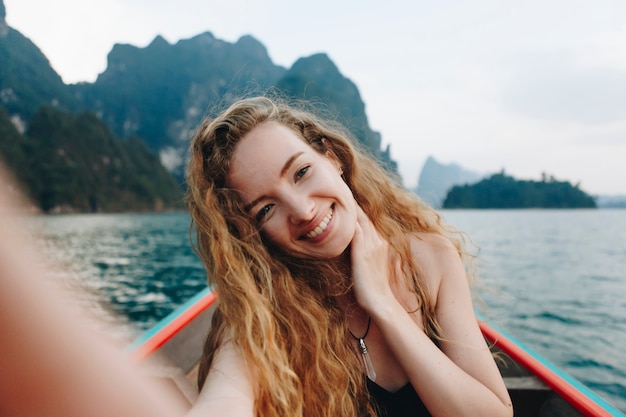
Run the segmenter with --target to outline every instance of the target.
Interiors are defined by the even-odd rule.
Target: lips
[[[324,218],[322,220],[314,229],[305,235],[304,234],[303,239],[312,239],[318,236],[319,235],[327,228],[328,224],[332,218],[333,214],[334,211],[332,207],[331,207]]]

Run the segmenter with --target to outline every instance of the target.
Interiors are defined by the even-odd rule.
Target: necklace
[[[370,328],[371,322],[371,315],[368,319],[367,329],[362,337],[358,337],[354,335],[350,329],[348,329],[352,337],[357,340],[359,349],[362,356],[368,378],[374,383],[376,379],[376,373],[365,343],[364,340],[367,336]]]

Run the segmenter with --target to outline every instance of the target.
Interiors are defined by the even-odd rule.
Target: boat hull
[[[614,407],[599,397],[595,393],[504,331],[480,318],[479,323],[482,332],[494,352],[501,372],[512,399],[516,417],[531,417],[626,416]],[[148,373],[173,389],[179,394],[180,400],[190,406],[197,396],[196,384],[197,366],[203,350],[203,345],[211,325],[211,317],[218,303],[216,293],[206,288],[170,315],[128,347],[127,351],[132,358],[142,364]]]

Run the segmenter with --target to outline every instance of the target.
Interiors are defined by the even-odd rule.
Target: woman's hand
[[[369,312],[373,311],[391,302],[397,302],[392,292],[389,281],[390,271],[389,243],[380,235],[361,207],[357,205],[357,224],[354,236],[351,243],[351,258],[354,293],[357,301],[362,308]]]

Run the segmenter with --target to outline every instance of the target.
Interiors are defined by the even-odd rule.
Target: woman
[[[474,316],[461,241],[451,237],[435,212],[399,187],[363,152],[355,148],[344,131],[307,113],[263,97],[241,100],[213,120],[204,120],[192,142],[187,176],[189,208],[197,235],[197,250],[206,265],[210,281],[219,294],[220,302],[207,343],[198,381],[202,389],[191,415],[284,416],[428,415],[439,416],[512,416],[512,406],[506,389]]]

